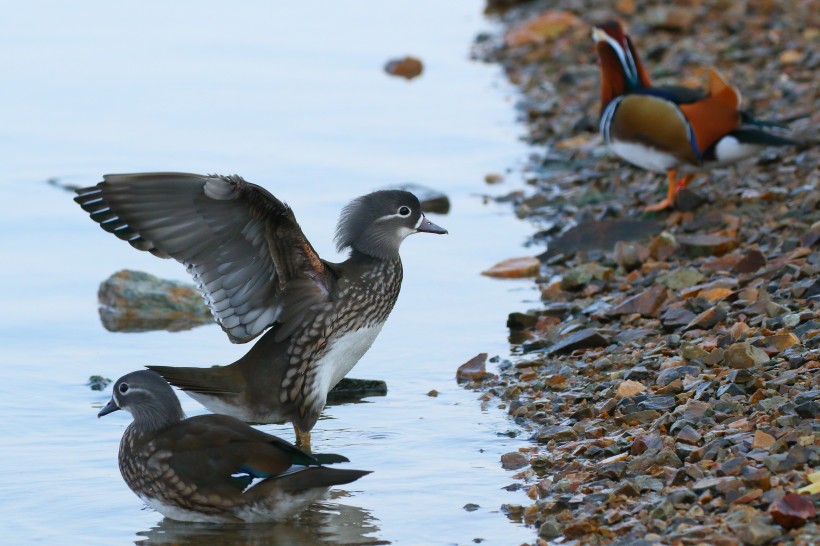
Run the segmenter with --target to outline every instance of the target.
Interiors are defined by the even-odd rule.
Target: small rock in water
[[[393,59],[387,62],[384,68],[385,72],[391,75],[406,78],[404,79],[410,80],[419,76],[423,70],[423,62],[419,59],[411,56],[407,56],[400,59]]]
[[[500,183],[504,181],[504,177],[500,174],[496,173],[489,173],[484,176],[485,183],[491,185]]]
[[[463,506],[464,511],[472,512],[477,510],[481,507],[477,504],[473,503],[468,503]]]
[[[345,377],[336,384],[328,394],[327,399],[328,404],[337,404],[357,401],[366,397],[377,396],[386,396],[387,392],[387,386],[385,381],[381,380],[370,380]]]
[[[522,452],[515,451],[501,455],[502,468],[506,470],[517,470],[529,465],[529,458]]]
[[[100,375],[91,375],[86,385],[90,387],[91,390],[97,391],[101,391],[105,389],[112,381],[111,379],[104,377]]]
[[[462,365],[457,370],[456,377],[458,382],[471,381],[480,381],[490,375],[486,370],[487,353],[480,353]]]
[[[135,332],[155,330],[179,331],[214,322],[213,317],[195,287],[186,283],[162,279],[144,272],[123,270],[116,273],[101,283],[98,293],[99,309],[101,321],[106,329],[113,332]]]

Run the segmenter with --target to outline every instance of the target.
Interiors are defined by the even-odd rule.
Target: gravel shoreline
[[[478,36],[473,53],[482,60],[499,63],[521,93],[518,106],[535,150],[525,174],[532,189],[507,195],[518,216],[533,221],[532,254],[542,251],[537,282],[542,304],[510,314],[508,324],[516,358],[498,364],[499,376],[477,374],[465,386],[479,390],[483,399],[506,408],[521,431],[531,437],[531,446],[503,456],[500,464],[511,471],[512,488],[525,488],[532,504],[503,506],[509,518],[533,526],[533,544],[818,544],[820,535],[815,508],[820,506],[820,493],[797,493],[820,467],[820,155],[815,144],[820,123],[820,31],[818,2],[692,0],[674,3],[601,2],[560,0],[556,2],[489,2],[506,9],[497,14],[503,33]],[[617,17],[625,21],[654,81],[703,87],[705,79],[698,67],[716,66],[744,94],[744,106],[763,118],[788,122],[792,135],[806,145],[768,150],[759,158],[697,177],[676,211],[645,214],[642,207],[662,197],[664,177],[632,168],[606,151],[596,131],[599,81],[589,24]],[[540,27],[529,22],[542,15]]]

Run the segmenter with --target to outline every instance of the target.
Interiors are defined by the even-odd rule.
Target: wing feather
[[[218,322],[233,342],[247,342],[260,334],[279,317],[286,302],[282,294],[291,281],[309,282],[314,288],[306,292],[311,304],[327,300],[330,286],[336,277],[320,258],[305,237],[290,208],[264,189],[237,176],[202,175],[179,173],[109,174],[96,186],[78,190],[75,200],[103,229],[128,242],[136,248],[164,258],[173,258],[185,265]]]

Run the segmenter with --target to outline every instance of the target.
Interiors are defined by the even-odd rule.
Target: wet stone
[[[473,503],[468,503],[463,506],[463,509],[468,512],[472,512],[477,510],[481,507],[477,504]]]
[[[456,377],[459,382],[468,381],[479,381],[487,377],[489,374],[486,369],[487,353],[480,353],[459,367],[456,373]]]
[[[524,453],[516,451],[504,454],[501,457],[502,468],[506,470],[516,470],[525,467],[529,465],[529,457]]]
[[[533,438],[538,441],[545,443],[553,440],[557,442],[569,441],[577,438],[577,434],[573,428],[562,425],[555,425],[553,426],[544,426],[536,432]]]
[[[598,347],[606,347],[609,343],[608,339],[596,331],[591,329],[584,329],[573,333],[558,342],[549,348],[546,352],[549,355],[569,353],[578,349],[584,349]]]
[[[517,312],[508,314],[507,327],[510,329],[521,330],[533,327],[538,321],[537,317],[528,314]]]

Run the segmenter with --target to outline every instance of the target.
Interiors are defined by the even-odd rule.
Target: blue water
[[[283,544],[387,542],[409,544],[517,544],[533,538],[533,531],[509,522],[499,511],[501,503],[524,503],[523,493],[500,489],[514,480],[498,464],[499,456],[526,443],[496,434],[513,427],[502,409],[481,406],[476,393],[462,390],[454,381],[455,368],[479,352],[507,355],[505,316],[531,295],[529,282],[498,282],[477,273],[499,260],[521,253],[527,229],[503,208],[485,204],[479,194],[511,191],[517,181],[486,188],[484,174],[503,171],[525,154],[498,68],[469,62],[468,49],[476,33],[488,28],[480,0],[322,1],[308,2],[155,2],[32,2],[5,5],[0,20],[0,199],[0,309],[0,530],[3,544]],[[145,364],[204,365],[231,363],[249,348],[230,344],[219,328],[208,326],[177,333],[112,334],[101,328],[95,295],[99,282],[120,268],[139,269],[167,278],[188,280],[181,265],[138,252],[96,227],[72,201],[70,194],[45,182],[94,185],[103,173],[153,170],[236,173],[264,186],[292,205],[307,236],[325,259],[338,259],[330,241],[339,210],[351,198],[392,183],[415,182],[447,192],[454,204],[450,215],[430,217],[451,231],[447,237],[416,235],[404,242],[405,281],[399,301],[382,334],[350,375],[387,380],[390,394],[363,403],[329,407],[314,431],[314,448],[347,455],[356,467],[375,471],[290,524],[223,527],[176,524],[143,507],[119,476],[115,454],[129,415],[120,413],[98,420],[95,414],[111,393],[92,391],[83,384],[95,373],[114,379]],[[381,69],[386,59],[412,53],[425,61],[425,74],[411,82],[386,76]],[[269,426],[264,429],[293,440],[290,426]],[[183,394],[183,406],[190,415],[204,410]],[[481,507],[472,513],[461,508],[469,502]]]

